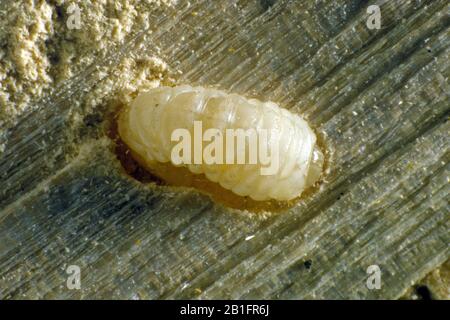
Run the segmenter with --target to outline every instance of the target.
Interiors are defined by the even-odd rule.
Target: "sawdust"
[[[450,300],[450,259],[434,270],[428,274],[421,280],[415,284],[405,292],[405,293],[400,299],[419,300],[435,299],[438,300]]]
[[[59,0],[25,0],[16,2],[8,1],[0,5],[0,138],[7,128],[15,124],[20,116],[40,106],[41,100],[66,84],[70,79],[86,70],[90,66],[107,57],[113,47],[120,46],[139,32],[149,27],[150,12],[160,6],[171,6],[171,0],[107,0],[93,1],[73,0],[69,1]],[[86,104],[92,109],[110,93],[118,94],[120,86],[120,96],[125,102],[128,96],[139,87],[152,87],[157,85],[167,67],[159,57],[151,56],[135,56],[129,55],[110,70],[103,70],[108,74],[88,97]]]

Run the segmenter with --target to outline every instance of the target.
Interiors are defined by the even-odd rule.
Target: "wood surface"
[[[8,143],[0,159],[0,298],[78,298],[115,299],[231,298],[282,299],[325,298],[387,299],[400,297],[408,287],[449,258],[449,122],[450,30],[449,5],[447,0],[411,1],[256,1],[187,1],[153,11],[149,30],[145,30],[122,46],[112,49],[107,58],[85,68],[51,94],[35,102],[39,109],[24,116],[17,125],[8,131]],[[273,214],[252,213],[228,208],[193,190],[143,184],[126,175],[115,157],[113,144],[101,128],[102,121],[86,121],[82,129],[72,124],[71,114],[97,81],[92,75],[98,65],[110,68],[121,58],[139,50],[161,55],[176,75],[176,82],[215,87],[253,97],[275,101],[294,112],[305,115],[330,150],[329,172],[318,190],[293,207]],[[378,3],[381,8],[381,30],[369,30],[366,25],[368,5]],[[66,285],[68,265],[78,265],[81,269],[81,290],[69,290]],[[366,268],[374,264],[381,268],[381,290],[368,290]],[[106,118],[106,108],[98,108],[100,119]]]

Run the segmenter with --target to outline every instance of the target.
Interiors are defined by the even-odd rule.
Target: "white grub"
[[[261,162],[250,164],[227,163],[221,164],[180,164],[195,174],[203,174],[210,180],[240,196],[247,196],[258,201],[273,200],[286,201],[299,197],[305,189],[313,185],[320,177],[323,165],[323,155],[316,143],[316,136],[305,120],[272,102],[264,102],[254,99],[248,99],[236,94],[231,94],[215,89],[183,85],[175,87],[159,87],[142,93],[128,106],[121,113],[118,121],[119,135],[137,157],[141,164],[150,169],[157,163],[170,162],[177,166],[172,159],[172,149],[177,143],[170,140],[173,130],[182,128],[188,130],[194,137],[194,121],[202,121],[203,132],[210,128],[219,129],[223,133],[227,129],[253,129],[259,133],[262,129],[271,132],[266,148],[273,154],[274,139],[277,139],[279,166],[275,174],[261,175]],[[249,138],[246,142],[246,151],[249,147]],[[209,143],[204,142],[202,148],[207,147]]]

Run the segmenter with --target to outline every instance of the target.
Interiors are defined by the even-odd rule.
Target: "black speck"
[[[260,0],[260,4],[261,6],[264,10],[265,11],[269,10],[276,2],[276,0]]]
[[[418,295],[419,299],[424,300],[432,300],[432,296],[430,291],[428,287],[425,285],[418,285],[415,290],[417,295]]]
[[[63,11],[62,6],[55,6],[55,10],[56,14],[58,20],[63,20],[64,16],[64,15]]]
[[[60,59],[58,54],[56,53],[52,53],[48,55],[49,61],[52,65],[55,65],[59,63]]]
[[[93,127],[101,123],[103,119],[102,119],[101,115],[97,114],[90,114],[92,115],[87,115],[84,119],[84,124],[89,127]]]
[[[341,192],[337,198],[337,200],[340,200],[341,198],[344,194],[344,192]]]
[[[312,264],[312,260],[306,260],[304,263],[305,268],[308,270],[311,268]]]

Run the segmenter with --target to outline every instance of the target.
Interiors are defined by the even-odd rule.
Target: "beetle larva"
[[[186,86],[160,87],[140,94],[134,101],[121,112],[118,122],[119,135],[131,150],[137,161],[150,170],[159,163],[170,162],[174,165],[187,167],[194,174],[204,174],[208,179],[241,196],[248,196],[255,200],[290,200],[299,196],[308,187],[313,185],[320,177],[323,164],[323,156],[316,144],[316,136],[304,119],[271,102],[264,102],[254,99],[247,99],[236,94],[230,94],[216,89]],[[180,152],[180,135],[174,133],[181,129],[193,139],[187,143],[184,141]],[[269,154],[278,165],[275,170],[270,171]],[[246,134],[239,145],[238,132]],[[176,159],[173,151],[178,148],[179,153]],[[255,154],[260,158],[255,163]],[[259,145],[259,152],[254,152]],[[199,126],[202,131],[198,133]],[[256,143],[256,147],[251,146]]]

